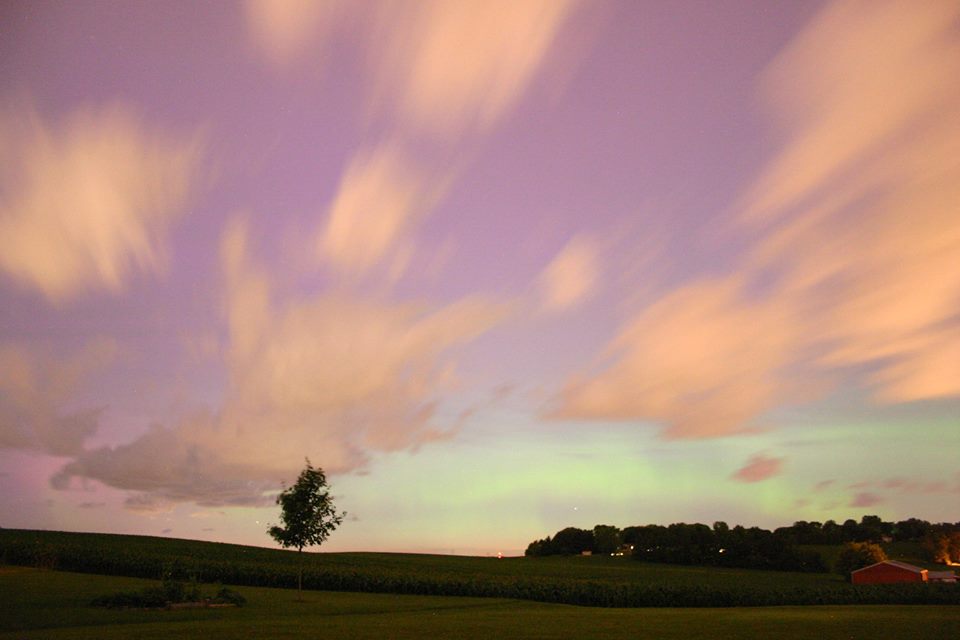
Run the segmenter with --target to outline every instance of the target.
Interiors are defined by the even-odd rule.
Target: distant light
[[[498,552],[497,556],[499,558],[497,559],[502,559],[503,555],[502,552]]]

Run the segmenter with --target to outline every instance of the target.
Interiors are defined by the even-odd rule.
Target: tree
[[[277,497],[276,503],[281,506],[281,521],[283,526],[271,526],[267,532],[284,548],[296,547],[298,552],[298,599],[302,599],[302,581],[303,569],[302,550],[306,547],[322,544],[341,523],[346,513],[338,513],[329,494],[329,490],[323,470],[312,466],[306,458],[306,466],[293,486],[284,489]]]
[[[960,529],[952,530],[951,525],[936,525],[936,529],[931,529],[924,538],[922,543],[930,558],[932,562],[950,564],[960,560]]]
[[[867,542],[862,543],[850,542],[845,544],[836,561],[835,570],[849,580],[852,572],[861,568],[886,560],[887,556],[879,545]]]
[[[543,556],[554,555],[556,552],[551,537],[547,536],[546,538],[534,541],[529,544],[525,552],[525,556]]]
[[[594,548],[597,553],[604,554],[612,554],[618,551],[621,545],[620,531],[618,527],[607,525],[596,525],[593,530]]]
[[[584,551],[593,551],[594,540],[592,531],[572,527],[568,527],[557,532],[553,537],[554,554],[563,555],[579,555]]]

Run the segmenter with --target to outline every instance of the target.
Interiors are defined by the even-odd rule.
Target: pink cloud
[[[784,458],[780,457],[769,457],[763,454],[755,454],[749,459],[745,465],[730,476],[735,480],[741,482],[750,483],[759,482],[768,479],[781,473],[783,464]]]
[[[828,488],[834,484],[836,480],[830,479],[828,480],[820,481],[814,486],[813,491],[816,492],[820,492]]]
[[[957,487],[951,487],[947,481],[930,481],[917,478],[896,477],[886,479],[882,482],[882,486],[887,489],[893,489],[908,493],[924,493],[928,494],[937,493],[945,493],[957,491]]]
[[[860,492],[855,495],[849,506],[852,507],[870,507],[882,503],[883,499],[879,496],[873,493],[867,492]]]

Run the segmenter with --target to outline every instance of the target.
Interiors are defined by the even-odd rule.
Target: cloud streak
[[[81,110],[61,124],[49,124],[32,108],[5,111],[0,120],[0,270],[22,286],[38,291],[53,303],[62,303],[85,291],[122,291],[134,269],[150,273],[160,272],[165,265],[167,230],[183,212],[184,207],[195,187],[202,146],[199,136],[176,136],[148,130],[131,110],[116,105],[110,108]]]
[[[386,37],[373,43],[374,55],[375,98],[378,109],[396,109],[401,122],[414,130],[453,138],[467,130],[486,131],[496,124],[521,97],[535,75],[543,66],[547,55],[576,6],[565,0],[527,0],[523,2],[500,0],[446,2],[442,0],[428,0],[413,7],[402,3],[380,5],[376,23]]]
[[[600,275],[598,247],[594,241],[584,236],[579,236],[570,240],[566,245],[543,271],[540,278],[541,296],[544,309],[548,311],[562,311],[576,306],[593,294]]]
[[[72,477],[92,478],[110,486],[135,492],[127,506],[148,511],[187,501],[208,507],[267,503],[271,491],[308,455],[331,473],[345,473],[365,466],[370,452],[408,450],[451,435],[450,425],[437,425],[436,408],[442,394],[452,388],[456,347],[476,338],[500,322],[507,310],[502,304],[472,296],[441,307],[396,303],[331,293],[283,302],[277,298],[262,267],[250,258],[246,227],[237,222],[223,235],[222,259],[227,292],[226,313],[230,337],[226,355],[231,379],[224,404],[216,414],[199,414],[172,427],[156,426],[130,444],[83,452],[55,477],[55,487],[67,487]]]
[[[418,169],[415,163],[395,145],[384,144],[368,153],[358,153],[344,173],[336,194],[327,212],[326,223],[320,234],[318,246],[320,257],[341,272],[352,277],[361,276],[385,262],[387,275],[396,280],[406,267],[412,250],[412,232],[416,225],[432,208],[444,193],[448,179]]]
[[[0,448],[25,450],[60,456],[74,455],[82,452],[84,441],[96,432],[102,408],[92,408],[78,411],[66,409],[84,379],[106,367],[115,359],[118,349],[113,341],[104,339],[92,341],[68,357],[57,357],[47,350],[18,344],[0,344]]]
[[[867,492],[860,492],[855,495],[849,504],[850,507],[858,508],[859,507],[870,507],[875,506],[883,502],[883,499],[879,496],[873,493]]]
[[[282,68],[309,52],[315,56],[337,28],[351,30],[351,43],[365,50],[369,80],[369,110],[398,120],[395,124],[418,134],[426,133],[452,140],[467,132],[487,132],[510,111],[545,64],[546,59],[577,6],[572,0],[526,0],[517,3],[506,0],[425,0],[415,3],[380,1],[359,3],[307,0],[248,0],[245,5],[245,18],[251,43],[275,66]]]
[[[774,406],[789,393],[793,383],[781,366],[792,358],[795,341],[789,310],[777,305],[748,301],[740,282],[734,280],[708,281],[680,288],[640,313],[622,330],[603,355],[614,363],[590,378],[573,380],[564,390],[557,416],[623,420],[642,417],[666,423],[665,438],[682,439],[722,436],[757,428],[750,420]]]
[[[779,457],[772,457],[761,454],[755,454],[749,459],[745,465],[732,474],[731,478],[739,482],[750,483],[754,483],[763,481],[780,474],[782,470],[784,459]]]
[[[960,395],[960,270],[955,267],[960,244],[960,92],[954,79],[960,74],[960,43],[955,26],[960,10],[954,3],[847,2],[827,5],[767,69],[762,82],[766,105],[782,129],[783,146],[741,198],[730,230],[757,238],[731,274],[682,285],[628,320],[592,372],[571,380],[558,397],[558,416],[609,419],[651,419],[663,424],[665,437],[713,437],[751,430],[774,405],[803,402],[844,380],[868,387],[878,402],[908,402]],[[793,384],[801,371],[808,384]]]
[[[247,0],[244,4],[244,15],[248,30],[248,34],[253,44],[266,58],[272,64],[279,68],[285,68],[309,49],[310,45],[323,41],[325,33],[324,27],[330,27],[340,9],[341,3],[334,0]]]

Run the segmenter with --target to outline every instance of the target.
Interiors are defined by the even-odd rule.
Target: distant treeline
[[[712,527],[702,524],[675,523],[667,526],[651,524],[620,529],[609,525],[597,525],[591,530],[569,527],[557,532],[554,536],[531,542],[524,553],[528,556],[577,555],[586,552],[602,554],[625,554],[641,560],[666,563],[814,572],[828,571],[819,553],[803,549],[798,545],[837,545],[848,542],[919,541],[930,552],[931,560],[941,562],[949,560],[960,561],[960,522],[935,524],[914,518],[896,522],[886,522],[876,515],[866,515],[858,522],[850,518],[841,524],[831,520],[822,523],[802,521],[771,531],[757,527],[729,526],[724,522],[715,522]]]

